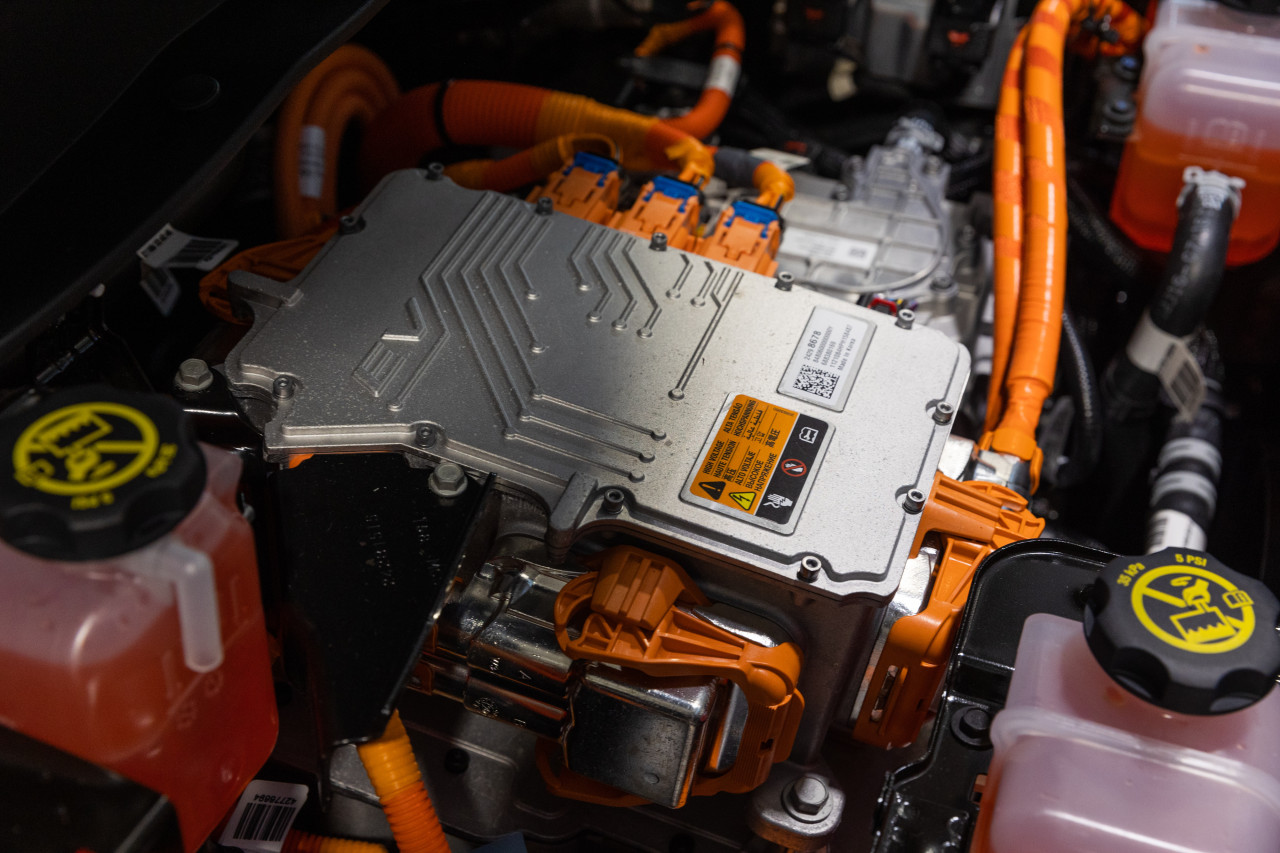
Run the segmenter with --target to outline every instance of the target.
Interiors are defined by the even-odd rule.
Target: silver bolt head
[[[904,308],[897,312],[896,324],[899,328],[906,329],[912,328],[915,318],[915,312],[909,309]]]
[[[821,779],[813,775],[806,774],[795,781],[789,789],[787,793],[789,804],[796,812],[806,815],[817,815],[827,803],[830,795],[826,785]]]
[[[191,358],[183,361],[179,366],[175,379],[175,384],[181,390],[191,392],[206,390],[212,383],[214,378],[209,366],[203,359]]]
[[[933,419],[938,425],[945,425],[952,422],[955,412],[954,407],[949,403],[944,401],[937,404],[934,410]]]
[[[911,489],[905,496],[903,502],[903,507],[906,512],[913,514],[919,514],[923,509],[928,496],[920,489]]]
[[[454,463],[444,462],[437,466],[430,476],[428,482],[428,486],[433,493],[441,497],[455,497],[467,489],[468,481],[465,473],[461,467]]]

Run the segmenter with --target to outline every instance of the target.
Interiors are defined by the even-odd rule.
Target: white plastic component
[[[1079,622],[1041,613],[1026,620],[1005,708],[991,725],[994,753],[984,810],[990,808],[986,852],[991,853],[1076,853],[1085,849],[1111,853],[1250,853],[1273,849],[1280,830],[1280,692],[1275,691],[1252,707],[1219,716],[1193,716],[1169,712],[1133,696],[1115,683],[1092,657]]]
[[[218,668],[223,663],[223,645],[220,628],[218,600],[213,565],[206,554],[187,547],[175,538],[167,536],[152,547],[122,560],[122,567],[132,573],[169,582],[175,593],[185,664],[193,672],[204,673]]]

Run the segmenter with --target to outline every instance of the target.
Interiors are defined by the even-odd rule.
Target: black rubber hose
[[[1102,452],[1105,429],[1101,391],[1094,365],[1077,328],[1069,313],[1064,311],[1062,322],[1062,343],[1060,358],[1068,390],[1075,406],[1075,421],[1071,450],[1067,462],[1060,467],[1057,476],[1057,485],[1063,488],[1083,483],[1094,471]]]
[[[1067,185],[1067,207],[1069,228],[1072,234],[1082,239],[1091,246],[1119,273],[1127,279],[1134,279],[1139,271],[1141,263],[1140,253],[1107,218],[1094,203],[1078,179],[1069,175]]]
[[[1236,202],[1231,193],[1223,187],[1200,185],[1187,194],[1179,210],[1179,217],[1170,258],[1160,289],[1150,307],[1150,316],[1155,325],[1169,334],[1181,337],[1194,333],[1202,322],[1217,292],[1225,267],[1229,236],[1236,214]]]
[[[743,149],[721,146],[714,153],[715,175],[723,180],[731,187],[752,187],[754,172],[764,161]]]
[[[1193,334],[1202,322],[1217,292],[1224,270],[1229,236],[1237,210],[1238,196],[1221,181],[1203,180],[1190,185],[1182,199],[1172,248],[1158,291],[1125,350],[1121,351],[1110,364],[1104,384],[1108,420],[1119,421],[1150,417],[1158,404],[1160,389],[1158,371],[1149,364],[1145,367],[1136,364],[1129,352],[1144,335],[1150,336],[1147,323],[1166,335],[1183,338]]]

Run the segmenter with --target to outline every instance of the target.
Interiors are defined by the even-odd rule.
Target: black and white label
[[[137,251],[137,255],[145,265],[154,269],[167,268],[193,268],[208,272],[217,267],[238,245],[238,241],[197,237],[178,230],[170,225],[166,225],[142,247]]]
[[[178,301],[180,294],[180,286],[175,276],[166,268],[154,269],[144,264],[142,268],[141,286],[156,306],[162,316],[169,317]]]
[[[854,380],[874,328],[869,322],[822,308],[815,308],[811,316],[778,388],[778,393],[837,411],[843,410],[851,393]]]
[[[784,232],[779,253],[785,255],[803,258],[811,263],[821,262],[868,271],[873,267],[879,247],[876,242],[849,238],[791,226]]]
[[[220,844],[255,853],[280,853],[296,816],[306,801],[308,788],[304,785],[255,780],[249,784],[241,796],[219,841]]]
[[[304,125],[301,130],[299,141],[299,154],[298,167],[299,193],[302,197],[316,199],[322,198],[326,161],[326,132],[324,128],[316,125]]]

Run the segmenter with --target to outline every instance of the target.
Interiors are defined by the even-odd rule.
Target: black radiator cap
[[[1116,558],[1104,568],[1093,585],[1084,611],[1084,628],[1088,644],[1102,667],[1126,690],[1158,706],[1180,713],[1203,715],[1225,713],[1246,707],[1267,696],[1280,672],[1280,636],[1277,632],[1280,603],[1264,584],[1228,568],[1206,552],[1171,548],[1148,555]]]
[[[0,420],[0,537],[11,546],[42,558],[69,560],[102,559],[129,552],[160,538],[182,521],[198,501],[205,485],[205,461],[181,407],[165,396],[124,391],[101,385],[88,385],[59,392]]]

